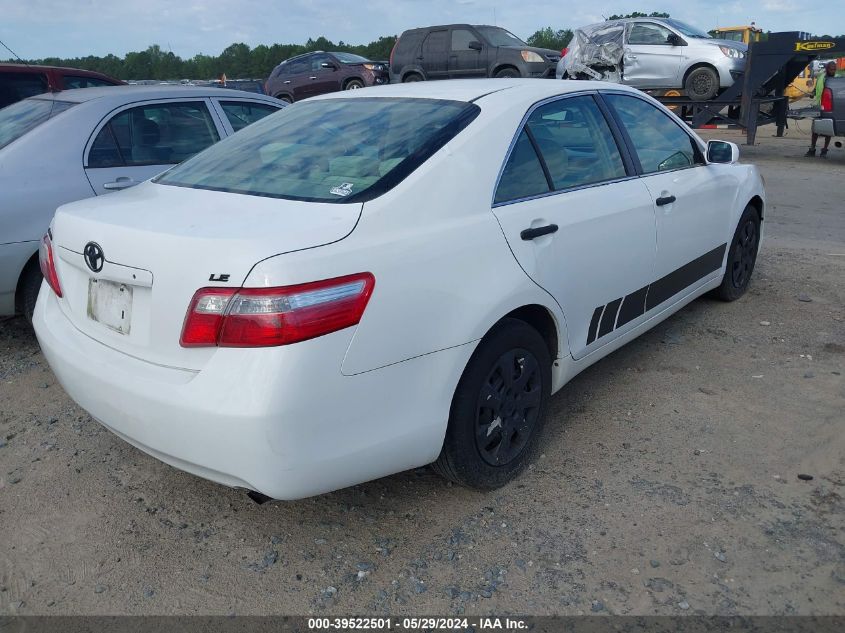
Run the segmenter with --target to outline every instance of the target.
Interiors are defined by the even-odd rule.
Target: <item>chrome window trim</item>
[[[491,208],[497,208],[510,205],[544,198],[556,195],[564,194],[587,189],[633,180],[641,177],[637,175],[630,175],[621,178],[599,181],[558,190],[554,190],[539,194],[501,202],[493,204]],[[669,173],[668,171],[658,173]]]

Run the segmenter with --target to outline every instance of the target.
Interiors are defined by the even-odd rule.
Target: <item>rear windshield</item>
[[[300,102],[267,117],[159,176],[154,181],[161,184],[296,200],[345,203],[371,200],[398,184],[470,123],[480,111],[478,106],[463,102],[430,99],[388,98],[352,98]]]
[[[19,101],[0,110],[0,149],[11,143],[54,116],[72,107],[75,103],[43,99],[29,99]]]

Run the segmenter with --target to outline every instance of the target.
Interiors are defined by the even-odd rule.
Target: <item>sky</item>
[[[799,30],[815,33],[845,32],[845,3],[840,0],[814,3],[795,0],[680,0],[657,2],[639,0],[594,2],[565,0],[530,0],[526,2],[491,0],[365,0],[357,2],[335,0],[123,0],[0,0],[0,40],[25,59],[115,54],[120,56],[156,44],[186,59],[200,53],[216,55],[233,42],[243,42],[251,46],[276,43],[303,43],[310,37],[326,36],[329,40],[361,44],[414,27],[457,22],[497,24],[524,38],[543,27],[571,28],[603,20],[603,16],[618,13],[662,11],[704,29],[754,22],[766,31]],[[10,56],[0,49],[0,59]]]

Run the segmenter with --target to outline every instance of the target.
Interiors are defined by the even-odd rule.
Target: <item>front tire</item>
[[[760,237],[760,220],[758,212],[752,205],[747,205],[741,217],[729,248],[726,269],[721,285],[715,290],[715,296],[724,301],[734,301],[740,298],[747,290],[755,266]]]
[[[358,79],[351,79],[344,85],[344,90],[355,90],[364,88],[364,82]]]
[[[704,101],[712,99],[718,94],[720,83],[718,74],[713,68],[707,67],[700,67],[695,69],[688,75],[684,85],[685,93],[694,101]]]
[[[416,82],[423,81],[423,77],[417,73],[412,72],[405,76],[403,80],[404,83],[412,82]]]
[[[486,335],[473,354],[459,382],[451,405],[449,421],[443,447],[433,469],[444,477],[464,486],[479,489],[495,489],[510,481],[525,469],[535,455],[545,419],[551,388],[551,357],[545,342],[538,332],[523,321],[508,318],[502,321]]]

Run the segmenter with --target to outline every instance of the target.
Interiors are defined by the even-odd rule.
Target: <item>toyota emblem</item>
[[[102,270],[105,259],[103,251],[100,245],[94,242],[90,242],[85,245],[83,252],[84,259],[87,265],[92,271],[96,273]]]

